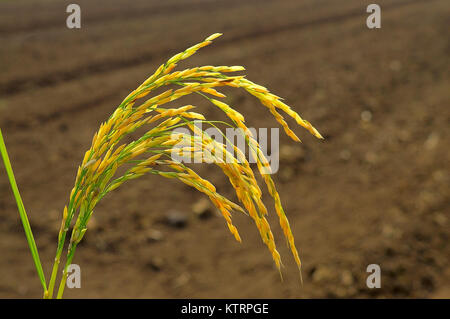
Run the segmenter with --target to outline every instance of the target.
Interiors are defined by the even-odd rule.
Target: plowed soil
[[[304,142],[297,145],[282,135],[283,150],[278,173],[274,175],[303,260],[304,287],[300,287],[296,267],[285,244],[269,198],[266,202],[284,264],[282,281],[250,218],[236,214],[234,219],[243,239],[242,245],[234,241],[221,217],[197,218],[191,206],[203,198],[201,194],[179,183],[151,176],[137,180],[111,194],[97,207],[92,224],[73,261],[82,267],[82,289],[65,289],[67,298],[311,298],[450,297],[449,198],[450,49],[449,42],[450,2],[445,0],[379,0],[382,11],[382,29],[366,28],[366,6],[371,2],[358,0],[285,0],[281,1],[253,0],[77,1],[82,11],[82,28],[74,31],[65,27],[67,1],[45,0],[0,1],[0,124],[48,278],[54,255],[61,214],[73,184],[76,170],[98,127],[124,98],[170,56],[218,31],[225,35],[181,65],[244,65],[249,78],[271,89],[322,132],[326,139],[320,142],[298,127],[295,131]],[[42,294],[3,165],[0,165],[0,298],[39,298]],[[277,127],[271,115],[251,97],[239,91],[227,91],[229,101],[247,117],[247,125],[254,127]],[[216,168],[206,165],[199,172],[212,179],[220,192],[234,199],[230,185]],[[369,289],[366,285],[368,264],[381,265],[381,289]],[[186,226],[175,228],[163,221],[173,210],[186,217]],[[204,103],[197,109],[212,118],[224,119]]]

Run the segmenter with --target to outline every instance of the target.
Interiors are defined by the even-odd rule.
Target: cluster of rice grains
[[[247,213],[254,221],[262,239],[270,251],[276,266],[280,270],[281,260],[275,244],[273,234],[266,218],[267,210],[261,199],[262,193],[251,168],[243,153],[234,145],[234,155],[221,143],[214,140],[193,122],[197,121],[212,125],[213,121],[207,121],[202,114],[191,112],[194,106],[188,105],[177,108],[161,108],[162,105],[193,93],[198,93],[222,110],[233,124],[231,125],[243,133],[251,154],[256,160],[258,170],[264,180],[270,194],[274,198],[276,212],[288,243],[299,269],[301,264],[289,223],[281,204],[280,198],[270,174],[270,167],[251,131],[244,125],[244,116],[227,104],[211,97],[221,98],[226,97],[214,88],[226,86],[242,88],[255,97],[269,110],[291,138],[296,141],[300,140],[287,125],[279,111],[283,111],[296,120],[298,124],[309,130],[315,137],[322,138],[317,130],[267,89],[248,80],[243,76],[230,76],[226,73],[245,70],[240,66],[205,66],[192,68],[181,71],[173,71],[178,62],[191,56],[199,49],[208,45],[221,34],[214,34],[203,41],[172,57],[134,91],[127,96],[106,122],[102,124],[92,140],[92,145],[85,155],[77,174],[75,185],[71,193],[69,203],[64,209],[55,261],[49,287],[45,297],[52,298],[56,277],[59,267],[60,259],[70,226],[77,213],[77,218],[72,230],[63,275],[57,297],[62,297],[67,275],[67,269],[73,258],[76,247],[87,230],[87,224],[97,203],[108,193],[129,180],[134,179],[149,173],[175,179],[195,188],[209,197],[225,219],[229,229],[237,240],[241,241],[237,228],[232,223],[231,214],[233,210]],[[173,160],[172,154],[190,154],[194,156],[199,149],[206,161],[218,165],[231,183],[242,206],[234,203],[218,193],[211,183],[178,161]],[[148,124],[154,126],[138,139],[129,143],[120,143],[125,136]],[[140,105],[135,105],[137,100],[146,96],[156,89],[169,85],[177,87],[150,98]],[[184,126],[196,134],[174,133],[174,129]],[[122,174],[116,174],[119,167],[124,164],[132,166]]]

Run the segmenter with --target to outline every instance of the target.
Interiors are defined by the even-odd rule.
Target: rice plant
[[[226,96],[217,90],[221,87],[241,88],[260,101],[263,107],[267,108],[289,137],[296,141],[300,141],[279,112],[284,112],[317,138],[322,138],[319,132],[307,121],[303,119],[277,96],[264,87],[254,83],[242,75],[228,75],[245,69],[240,66],[203,66],[174,71],[177,64],[211,43],[222,34],[213,34],[203,41],[172,57],[136,89],[128,95],[96,132],[79,168],[67,204],[63,210],[55,259],[48,285],[43,273],[36,247],[12,172],[2,138],[0,140],[2,154],[14,193],[27,237],[44,291],[44,298],[53,298],[55,293],[57,298],[62,298],[68,274],[68,267],[72,263],[76,249],[86,232],[88,223],[96,206],[102,198],[128,181],[150,174],[177,180],[194,188],[206,195],[222,215],[231,233],[237,241],[241,241],[239,233],[232,221],[232,211],[246,213],[254,221],[263,242],[270,252],[276,267],[280,271],[281,261],[267,217],[267,209],[262,200],[262,191],[256,180],[254,172],[242,151],[234,146],[234,152],[230,152],[225,145],[213,139],[202,129],[195,125],[196,120],[215,127],[219,122],[206,119],[204,115],[192,111],[194,105],[186,105],[176,108],[162,108],[166,104],[194,93],[204,97],[207,102],[225,113],[228,122],[220,122],[240,130],[256,163],[257,171],[261,176],[273,201],[278,219],[294,259],[300,271],[301,263],[289,222],[283,209],[280,198],[270,174],[270,166],[251,130],[246,126],[244,116],[233,107],[220,100]],[[235,191],[239,204],[233,202],[217,192],[213,184],[182,163],[173,159],[172,154],[195,156],[198,151],[208,160],[218,166],[227,177]],[[143,127],[147,132],[129,143],[124,142],[124,137]],[[64,249],[67,243],[67,251],[57,292],[55,288]],[[196,134],[174,133],[175,128],[184,127]],[[148,98],[156,90],[165,88],[163,92]]]

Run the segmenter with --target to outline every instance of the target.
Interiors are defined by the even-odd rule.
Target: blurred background
[[[304,143],[296,144],[281,134],[280,169],[274,177],[293,230],[303,263],[304,287],[299,286],[297,269],[287,249],[269,197],[266,202],[284,266],[282,281],[251,220],[245,216],[233,217],[244,241],[240,245],[232,238],[223,220],[204,202],[204,196],[182,184],[149,175],[133,182],[111,194],[97,208],[83,243],[77,251],[74,262],[81,266],[82,289],[66,289],[66,298],[128,297],[135,298],[318,298],[450,297],[449,238],[449,32],[450,2],[445,0],[381,0],[381,29],[366,28],[366,6],[373,1],[349,0],[253,0],[77,1],[81,8],[81,29],[66,28],[66,6],[73,1],[47,0],[0,1],[0,125],[48,278],[54,256],[61,214],[73,185],[77,168],[99,124],[107,118],[123,98],[171,56],[219,31],[225,35],[178,67],[205,65],[245,65],[248,78],[271,89],[320,130],[326,140],[318,141],[301,128],[294,129]],[[0,163],[0,298],[39,298],[42,294],[4,168]],[[228,101],[245,115],[250,127],[277,127],[275,120],[251,97],[236,89],[226,92]],[[233,199],[232,188],[215,167],[204,165],[200,172],[213,180],[219,191]],[[368,264],[381,266],[381,289],[369,289],[366,285]],[[224,118],[202,101],[197,109],[212,118]]]

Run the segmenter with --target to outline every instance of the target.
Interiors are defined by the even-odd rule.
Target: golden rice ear
[[[164,104],[175,101],[193,93],[200,94],[224,112],[235,128],[241,129],[253,156],[257,161],[257,167],[275,204],[275,208],[281,227],[297,266],[301,270],[301,263],[289,222],[282,206],[280,197],[270,176],[270,166],[259,145],[246,125],[244,116],[228,104],[217,99],[226,97],[216,89],[225,86],[244,89],[259,100],[270,112],[292,140],[300,141],[279,112],[281,110],[316,137],[323,138],[317,130],[307,121],[303,119],[277,96],[264,87],[248,80],[242,75],[230,76],[226,73],[246,70],[240,66],[202,66],[179,71],[173,71],[178,63],[196,53],[199,49],[208,45],[221,34],[215,33],[204,40],[175,55],[162,65],[135,90],[126,97],[106,122],[102,123],[92,139],[91,147],[86,152],[77,172],[75,184],[71,192],[68,205],[64,208],[61,226],[58,237],[58,246],[47,297],[52,298],[53,290],[66,237],[73,220],[77,216],[68,247],[67,258],[57,296],[62,297],[67,276],[67,268],[72,260],[77,245],[82,239],[87,229],[87,224],[97,204],[103,197],[128,181],[150,174],[176,179],[195,188],[209,197],[212,202],[222,214],[231,233],[239,243],[241,238],[231,219],[231,210],[246,212],[253,219],[262,240],[270,252],[274,262],[281,275],[281,257],[277,249],[271,228],[266,218],[268,212],[262,200],[262,192],[251,168],[243,153],[233,144],[234,149],[237,155],[229,154],[224,145],[214,141],[202,130],[193,125],[193,120],[201,120],[209,123],[201,113],[190,112],[192,104],[176,108],[162,108]],[[200,142],[192,141],[197,146],[217,164],[228,178],[243,208],[217,193],[213,184],[199,176],[195,171],[175,161],[164,159],[171,151],[195,153],[196,149],[190,145],[179,145],[180,141],[186,137],[182,134],[173,134],[173,130],[179,127],[187,127],[203,138]],[[170,88],[160,94],[152,96],[140,105],[135,106],[137,100],[151,94],[154,90],[168,85],[182,87],[177,89]],[[136,140],[123,142],[124,137],[146,125],[152,127]],[[211,143],[225,151],[228,162],[211,151],[209,147]],[[123,173],[116,175],[119,167],[127,163],[134,165]]]

